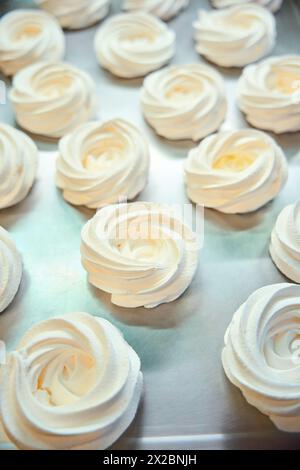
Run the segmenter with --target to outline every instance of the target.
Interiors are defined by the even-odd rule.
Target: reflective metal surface
[[[10,232],[23,256],[24,272],[21,287],[13,303],[0,317],[0,338],[6,342],[8,349],[13,348],[26,330],[36,322],[56,315],[73,311],[85,311],[107,318],[120,328],[141,359],[145,382],[143,398],[134,423],[114,448],[176,449],[283,448],[300,448],[300,436],[279,433],[269,419],[247,404],[239,391],[228,382],[223,373],[220,357],[225,330],[238,306],[256,289],[264,285],[287,280],[275,268],[268,254],[269,236],[277,215],[285,205],[299,199],[300,177],[300,133],[275,138],[286,152],[290,171],[288,183],[275,201],[253,214],[240,216],[223,215],[211,210],[205,210],[205,239],[197,275],[189,289],[179,300],[152,310],[139,309],[130,310],[113,306],[106,295],[89,286],[79,256],[80,232],[84,223],[93,215],[93,211],[73,207],[64,201],[54,182],[55,144],[40,140],[36,141],[41,152],[38,180],[29,196],[17,206],[0,212],[0,224]],[[99,118],[123,117],[136,124],[146,135],[151,146],[152,162],[149,184],[138,199],[166,202],[188,202],[184,191],[182,166],[188,151],[195,144],[186,141],[175,143],[157,137],[143,120],[139,105],[139,89],[143,80],[120,80],[105,72],[98,66],[93,49],[93,40],[96,26],[82,31],[67,32],[67,60],[90,73],[96,83],[100,99]],[[191,0],[189,8],[169,24],[177,32],[177,51],[172,63],[201,62],[194,49],[191,26],[199,7],[210,8],[208,0]],[[298,1],[284,0],[284,6],[277,16],[278,37],[275,55],[290,52],[300,53],[300,7]],[[247,125],[235,104],[235,85],[241,71],[219,69],[225,78],[230,106],[225,126],[242,128]],[[0,105],[0,120],[15,125],[10,104]],[[23,1],[5,2],[0,3],[2,13],[7,9],[31,4]],[[113,1],[112,14],[120,10],[120,1]]]

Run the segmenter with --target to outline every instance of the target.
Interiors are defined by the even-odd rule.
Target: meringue
[[[14,243],[5,229],[0,226],[0,313],[7,308],[14,298],[19,288],[22,275],[22,262],[20,254],[18,252]]]
[[[57,17],[58,20],[62,27],[66,29],[81,29],[94,24],[104,18],[108,13],[111,1],[112,0],[34,0],[36,4],[50,13]]]
[[[238,91],[238,104],[241,110],[244,112],[249,123],[255,127],[275,132],[276,133],[292,132],[300,130],[300,55],[289,55],[285,56],[273,57],[254,65],[247,66],[244,70],[238,82],[237,93]]]
[[[23,337],[16,350],[8,354],[6,363],[2,368],[2,378],[0,388],[0,416],[7,436],[20,450],[101,450],[110,446],[127,428],[135,416],[142,390],[142,375],[140,371],[140,360],[132,348],[127,344],[119,330],[108,321],[85,313],[72,313],[49,319],[33,326]]]
[[[300,299],[300,286],[291,284],[276,284],[261,288],[254,292],[238,310],[234,315],[225,335],[225,347],[222,353],[222,361],[225,372],[229,380],[240,389],[247,401],[269,417],[280,430],[291,432],[300,432],[300,383],[299,379],[300,367],[300,315],[299,311]]]
[[[19,72],[14,76],[12,89],[10,93],[10,98],[16,115],[16,119],[20,126],[26,130],[41,135],[56,138],[60,137],[71,131],[79,125],[93,117],[95,110],[95,85],[87,73],[69,64],[60,62],[41,62],[27,67]]]
[[[285,184],[287,177],[287,163],[282,150],[271,137],[260,131],[247,129],[238,131],[222,132],[208,137],[197,147],[190,151],[185,166],[185,172],[188,197],[194,202],[227,213],[243,213],[253,211],[261,207],[274,198]]]
[[[246,4],[218,11],[212,11],[200,10],[198,14],[198,20],[194,23],[196,47],[197,52],[218,65],[228,67],[242,67],[247,64],[254,62],[266,55],[272,50],[275,44],[276,34],[276,24],[273,16],[269,11],[264,8],[254,4]]]
[[[149,151],[147,142],[139,130],[129,123],[120,119],[116,119],[103,123],[95,122],[82,125],[66,136],[59,142],[59,155],[57,161],[57,186],[62,189],[64,198],[73,204],[86,206],[90,208],[96,208],[125,199],[132,199],[146,186],[149,166]]]
[[[108,70],[113,74],[119,77],[128,78],[140,77],[145,75],[154,70],[159,68],[168,62],[173,57],[175,46],[175,33],[171,30],[159,19],[147,13],[139,12],[135,13],[125,13],[116,15],[106,21],[98,30],[96,34],[94,46],[98,60],[102,67]]]
[[[82,241],[81,247],[82,263],[88,274],[88,280],[94,286],[111,294],[111,302],[116,305],[124,307],[136,307],[143,306],[147,308],[152,308],[162,303],[173,301],[181,295],[188,287],[196,271],[199,248],[199,242],[196,235],[185,225],[176,211],[169,206],[152,203],[134,202],[136,203],[112,205],[99,210],[93,218],[87,222],[82,231],[81,237]]]
[[[289,205],[282,210],[278,217],[274,228],[272,232],[270,246],[270,254],[273,261],[280,271],[287,277],[295,282],[300,283],[300,202]]]
[[[283,0],[211,0],[212,3],[215,8],[223,8],[228,7],[234,5],[238,5],[246,3],[256,3],[260,5],[269,9],[270,11],[275,12],[279,10],[282,4]]]
[[[32,140],[25,134],[8,125],[0,124],[0,147],[1,151],[0,168],[0,209],[6,208],[15,205],[24,199],[29,192],[34,182],[37,173],[38,151],[36,146]]]
[[[203,64],[191,64],[187,65],[176,65],[167,67],[148,76],[144,81],[140,97],[143,114],[148,123],[153,127],[158,135],[173,140],[186,139],[199,140],[218,129],[225,118],[227,107],[224,82],[220,74],[211,67]]]
[[[65,41],[63,33],[55,18],[43,11],[19,9],[8,13],[3,16],[0,21],[0,70],[6,75],[13,75],[18,71],[31,64],[43,60],[61,60],[65,53]]]
[[[145,11],[159,17],[164,20],[168,20],[174,17],[182,10],[188,6],[190,0],[123,0],[123,9],[127,11],[133,11],[140,10]]]

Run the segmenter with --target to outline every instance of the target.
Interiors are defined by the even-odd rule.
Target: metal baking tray
[[[178,300],[151,310],[118,308],[110,303],[109,296],[96,290],[87,283],[86,274],[81,266],[79,253],[80,233],[83,224],[94,214],[91,210],[74,207],[65,202],[54,182],[54,165],[56,144],[37,139],[40,155],[38,179],[29,196],[17,206],[0,212],[0,224],[10,232],[23,256],[24,272],[21,287],[13,303],[0,317],[0,338],[6,342],[8,350],[13,348],[24,333],[34,323],[53,316],[73,311],[84,311],[107,318],[123,331],[126,338],[140,356],[145,380],[143,397],[135,420],[123,437],[114,445],[114,449],[275,449],[300,448],[300,436],[278,432],[269,419],[248,404],[237,389],[229,383],[223,372],[220,358],[225,330],[238,306],[256,289],[267,284],[285,281],[284,277],[275,268],[268,254],[269,236],[277,215],[285,205],[299,199],[300,163],[300,133],[275,137],[287,155],[290,170],[288,182],[276,200],[257,212],[247,215],[224,215],[212,210],[205,210],[205,237],[196,278],[183,296]],[[113,77],[98,66],[93,48],[96,26],[81,31],[66,32],[67,46],[66,60],[86,70],[95,80],[100,101],[99,118],[122,117],[137,125],[147,137],[150,144],[152,161],[149,183],[138,199],[171,203],[188,203],[183,182],[183,164],[188,152],[195,144],[189,141],[170,142],[156,136],[143,120],[139,104],[139,90],[143,79],[124,80]],[[177,51],[172,63],[186,63],[203,61],[195,51],[192,36],[192,24],[199,8],[210,8],[209,0],[191,0],[189,8],[169,23],[177,35]],[[278,39],[274,54],[300,53],[300,1],[284,0],[284,5],[277,15]],[[219,69],[225,79],[230,106],[225,127],[243,127],[247,126],[235,103],[235,89],[240,70]],[[10,103],[0,105],[0,121],[15,125]],[[32,6],[31,2],[17,1],[2,1],[0,5],[1,13],[13,8]],[[121,1],[112,1],[111,15],[120,11]],[[3,442],[1,449],[11,447]]]

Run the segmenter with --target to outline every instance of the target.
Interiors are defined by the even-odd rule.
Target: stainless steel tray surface
[[[223,372],[220,358],[225,330],[238,306],[256,289],[266,284],[287,281],[274,266],[268,254],[269,235],[279,212],[286,204],[299,200],[300,188],[300,133],[275,137],[286,153],[290,169],[288,183],[276,200],[257,212],[247,215],[224,215],[212,210],[205,210],[205,238],[197,275],[187,292],[178,300],[151,310],[118,308],[110,303],[109,296],[90,286],[80,262],[79,248],[81,227],[95,212],[82,208],[76,208],[64,201],[54,182],[55,143],[37,140],[40,156],[38,179],[29,196],[21,203],[0,213],[0,224],[10,232],[23,256],[24,274],[20,289],[13,303],[0,317],[0,336],[11,350],[30,326],[44,319],[72,311],[84,311],[107,318],[122,330],[126,339],[141,357],[144,380],[144,394],[135,421],[113,448],[182,449],[300,448],[300,436],[279,433],[269,419],[248,404],[237,389],[229,383]],[[152,162],[149,183],[138,199],[174,203],[187,203],[183,181],[183,163],[188,151],[195,145],[191,141],[171,142],[157,137],[143,120],[139,104],[139,90],[143,79],[129,80],[117,79],[99,67],[93,49],[96,26],[80,31],[66,32],[67,46],[66,60],[87,71],[95,80],[100,101],[99,119],[122,117],[137,125],[147,137],[151,147]],[[169,23],[177,35],[177,51],[172,63],[186,63],[203,61],[195,51],[192,36],[192,23],[199,7],[210,9],[209,0],[191,0],[189,8]],[[277,14],[278,38],[274,54],[300,53],[300,1],[284,0],[283,9]],[[247,126],[235,103],[235,89],[240,70],[219,69],[225,79],[230,106],[225,126],[241,128]],[[0,106],[0,121],[15,125],[10,103]],[[0,3],[1,14],[12,8],[30,6],[31,2],[17,1]],[[121,2],[114,0],[111,15],[119,11]]]

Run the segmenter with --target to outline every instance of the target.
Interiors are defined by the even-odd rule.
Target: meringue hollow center
[[[172,243],[172,239],[155,239],[147,238],[149,239],[125,240],[117,240],[115,246],[117,250],[121,255],[134,260],[138,259],[143,262],[151,264],[155,263],[162,267],[164,266],[169,266],[174,259],[179,263],[179,253],[175,243]]]
[[[114,130],[108,126],[104,128],[105,135],[95,138],[92,142],[84,151],[82,155],[82,165],[86,170],[98,172],[105,171],[110,168],[112,164],[116,164],[116,165],[124,163],[127,159],[127,149],[129,152],[128,146],[121,139],[117,139],[113,134]]]
[[[59,353],[49,357],[46,366],[41,369],[38,374],[33,394],[37,400],[45,405],[52,406],[61,406],[70,405],[80,399],[80,397],[85,396],[93,387],[97,379],[97,371],[94,358],[87,352],[75,348],[67,349],[62,348]]]
[[[134,33],[134,32],[128,34],[128,33],[122,38],[122,42],[124,46],[126,46],[133,47],[138,49],[141,48],[148,43],[154,43],[157,39],[154,33],[150,31],[141,31],[143,32],[138,32]]]
[[[72,77],[67,74],[63,74],[56,76],[51,73],[46,75],[36,84],[36,88],[37,92],[44,96],[48,98],[52,98],[63,97],[66,92],[73,86],[72,81]]]
[[[296,92],[300,92],[300,74],[296,72],[287,70],[278,70],[277,71],[275,67],[274,73],[270,77],[270,87],[286,95],[290,95]]]
[[[239,172],[243,171],[247,168],[252,165],[255,160],[254,155],[242,152],[237,153],[229,153],[222,155],[218,156],[214,161],[212,166],[214,170],[219,170],[233,172]]]
[[[293,329],[290,328],[291,324],[287,324],[285,329],[283,324],[278,324],[274,330],[264,346],[264,353],[266,361],[270,367],[278,368],[278,361],[279,357],[282,361],[280,362],[282,369],[288,369],[295,366],[295,364],[300,364],[300,321],[296,313],[293,319],[291,316],[291,320],[293,324]],[[279,332],[279,327],[284,329]]]
[[[202,84],[195,80],[190,80],[192,79],[187,80],[183,79],[184,80],[176,80],[176,82],[170,83],[169,87],[166,88],[165,95],[165,99],[178,103],[181,99],[185,106],[188,100],[192,101],[202,93],[203,89]]]
[[[41,27],[38,25],[30,24],[32,25],[26,25],[14,33],[14,39],[18,41],[22,41],[25,39],[30,39],[35,38],[41,34],[42,32]]]
[[[297,332],[295,332],[295,335],[290,343],[290,350],[295,361],[297,361],[296,360],[300,362],[300,330],[297,334]]]

